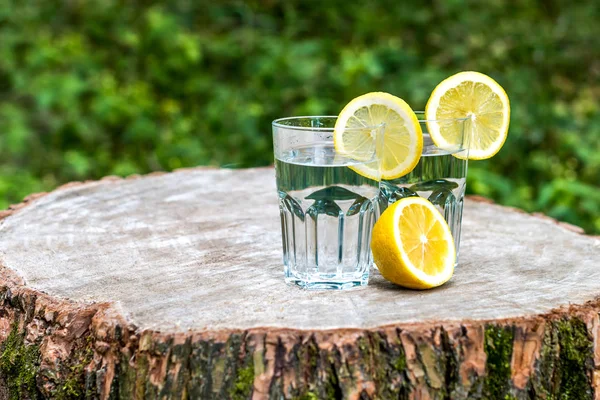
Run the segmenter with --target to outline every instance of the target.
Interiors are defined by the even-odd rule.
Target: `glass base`
[[[326,277],[312,277],[312,279],[305,279],[293,276],[286,276],[284,281],[288,284],[297,286],[307,290],[346,290],[366,286],[368,282],[369,275],[367,274],[360,277],[354,277],[350,279],[347,277],[339,277],[340,279],[330,276]]]

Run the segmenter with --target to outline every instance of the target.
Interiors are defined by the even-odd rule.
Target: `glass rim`
[[[288,121],[306,119],[316,119],[321,118],[336,119],[340,117],[337,115],[310,115],[308,116],[301,116],[285,117],[276,119],[271,122],[273,127],[291,130],[308,131],[334,131],[335,127],[312,127],[304,126],[286,125],[281,122]],[[345,130],[351,130],[378,129],[385,125],[383,122],[376,125],[366,126],[362,126],[358,128],[348,128]]]
[[[287,121],[305,119],[330,118],[335,119],[340,117],[337,115],[309,115],[305,116],[297,116],[278,118],[272,121],[272,126],[274,127],[293,130],[308,131],[333,131],[334,127],[312,127],[288,125],[283,124],[282,122]],[[459,118],[427,119],[420,119],[419,116],[424,116],[426,111],[414,111],[419,123],[426,123],[457,122],[463,122],[469,120],[469,117]],[[385,124],[383,122],[377,125],[366,126],[354,129],[378,129]]]

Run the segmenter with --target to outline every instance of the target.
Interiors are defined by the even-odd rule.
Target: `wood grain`
[[[307,292],[284,284],[282,275],[280,226],[272,168],[243,170],[195,169],[128,179],[109,178],[102,181],[68,185],[48,194],[35,196],[0,215],[0,344],[0,391],[24,397],[53,397],[73,386],[73,392],[83,397],[167,398],[254,398],[293,397],[318,398],[495,398],[498,394],[526,398],[573,393],[590,399],[599,380],[598,319],[600,284],[600,240],[552,220],[476,199],[466,200],[459,265],[451,282],[441,288],[424,292],[404,290],[386,282],[374,270],[369,287],[347,292]],[[32,386],[22,368],[36,371]],[[561,375],[567,367],[576,369],[569,375]]]

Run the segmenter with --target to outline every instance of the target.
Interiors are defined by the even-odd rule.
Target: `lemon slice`
[[[364,159],[364,155],[374,151],[376,146],[375,137],[368,131],[360,129],[385,123],[385,138],[381,158],[381,176],[377,163],[358,163],[350,167],[361,175],[374,179],[380,176],[384,179],[394,179],[405,175],[414,169],[420,158],[423,145],[422,131],[415,113],[405,101],[388,93],[380,92],[373,92],[355,98],[346,105],[339,115],[334,130],[334,146],[337,151],[359,161]]]
[[[426,289],[439,286],[448,281],[453,274],[456,257],[454,242],[450,229],[443,217],[431,202],[421,197],[407,197],[396,202],[385,211],[375,225],[372,234],[371,247],[375,263],[384,278],[402,286],[415,289]]]
[[[480,160],[492,157],[501,149],[507,137],[510,117],[510,105],[508,97],[504,90],[498,83],[488,76],[477,72],[461,72],[450,77],[441,82],[433,91],[427,103],[425,111],[427,120],[465,118],[469,118],[465,126],[468,135],[469,159]],[[462,140],[459,130],[459,125],[454,124],[427,122],[429,132],[434,143],[441,148],[457,148]],[[457,155],[460,159],[464,157]]]

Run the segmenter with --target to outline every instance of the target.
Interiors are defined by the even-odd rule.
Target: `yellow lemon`
[[[375,179],[380,176],[384,179],[394,179],[405,175],[414,169],[420,158],[423,145],[423,134],[416,115],[405,101],[388,93],[380,92],[373,92],[355,98],[346,105],[339,115],[334,130],[334,146],[337,151],[357,160],[361,160],[361,155],[372,153],[377,145],[375,139],[369,130],[362,130],[361,128],[385,124],[384,142],[381,157],[381,176],[379,172],[377,163],[356,165],[349,167],[364,176]]]
[[[494,80],[488,76],[481,73],[468,71],[458,73],[442,81],[433,91],[426,105],[425,113],[427,121],[445,119],[468,118],[465,127],[467,131],[467,144],[469,148],[468,159],[480,160],[492,157],[501,149],[507,137],[510,117],[510,105],[508,97],[503,88]],[[429,132],[434,143],[441,148],[451,148],[461,144],[462,138],[457,124],[440,124],[427,122]]]
[[[431,202],[421,197],[407,197],[396,202],[385,211],[375,225],[372,234],[371,247],[375,264],[385,279],[402,286],[415,289],[426,289],[440,286],[449,280],[453,274],[456,257],[454,242],[450,229],[443,217]]]

